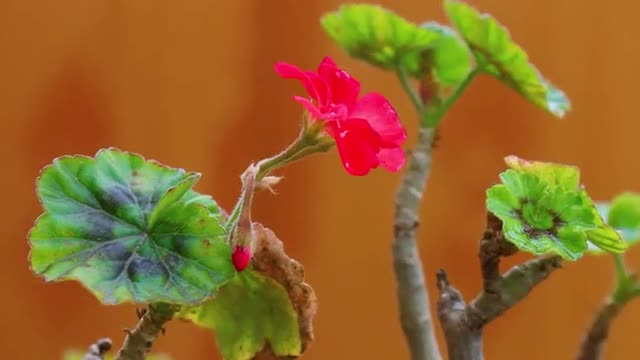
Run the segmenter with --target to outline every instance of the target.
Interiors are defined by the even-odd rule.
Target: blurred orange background
[[[248,163],[278,152],[296,135],[302,110],[290,97],[304,92],[298,83],[280,80],[272,71],[273,62],[284,60],[312,69],[327,53],[363,83],[364,91],[382,91],[395,104],[412,136],[417,132],[414,111],[393,75],[348,58],[323,32],[317,19],[325,12],[339,7],[340,1],[249,0],[229,1],[94,0],[40,1],[6,0],[0,1],[0,111],[3,163],[2,227],[4,242],[0,267],[2,278],[0,351],[4,359],[58,359],[66,347],[85,347],[101,336],[110,336],[118,346],[123,338],[122,328],[133,326],[136,319],[133,306],[103,307],[76,282],[46,284],[28,271],[26,233],[41,210],[34,193],[34,182],[39,170],[57,156],[77,153],[92,155],[101,147],[114,146],[205,175],[197,187],[229,209],[238,195],[240,173]],[[472,3],[500,19],[547,77],[568,93],[575,108],[564,121],[555,120],[492,79],[483,77],[475,81],[444,122],[421,218],[420,247],[434,306],[434,271],[443,266],[468,300],[481,288],[476,246],[484,226],[484,190],[496,181],[506,154],[580,165],[584,182],[594,198],[604,200],[624,190],[640,190],[640,168],[636,147],[640,126],[637,116],[640,44],[635,37],[639,4],[625,1],[477,0]],[[397,319],[394,281],[391,270],[392,198],[400,176],[379,170],[362,179],[345,174],[334,150],[286,168],[278,195],[259,194],[255,218],[274,230],[285,243],[289,253],[305,264],[308,281],[315,287],[321,304],[315,323],[316,339],[305,359],[406,359],[408,354]],[[487,359],[572,359],[594,311],[612,288],[613,262],[606,258],[586,258],[557,272],[523,302],[485,329],[485,351]],[[218,359],[211,332],[175,321],[153,349],[171,354],[175,359]],[[607,359],[629,359],[640,331],[640,300],[630,304],[614,324],[606,352]],[[445,20],[440,1],[385,0],[380,3],[413,20]],[[628,263],[640,270],[640,249],[628,254]]]

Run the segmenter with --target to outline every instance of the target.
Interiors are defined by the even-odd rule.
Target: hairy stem
[[[429,127],[436,127],[451,107],[460,97],[480,72],[480,68],[475,68],[470,71],[462,82],[458,85],[453,94],[448,97],[438,106],[431,107],[424,115],[424,124]]]
[[[405,92],[407,93],[420,117],[421,121],[425,110],[425,106],[421,98],[416,89],[410,82],[409,74],[405,68],[400,65],[397,70],[397,75]]]
[[[605,342],[608,336],[610,326],[612,322],[622,309],[623,305],[616,302],[611,298],[608,298],[597,313],[581,345],[577,360],[597,360],[601,359]]]
[[[401,325],[411,353],[411,359],[416,360],[436,360],[441,358],[435,336],[431,317],[428,293],[425,283],[421,261],[418,252],[416,240],[416,232],[418,225],[418,211],[426,184],[431,165],[431,154],[433,135],[433,129],[421,128],[419,134],[418,142],[412,154],[410,162],[400,187],[396,195],[395,208],[395,237],[392,245],[393,263],[397,285],[397,296],[399,304]]]
[[[145,359],[153,344],[159,334],[164,332],[164,326],[173,316],[178,309],[177,305],[162,303],[154,303],[149,305],[148,309],[140,314],[138,323],[133,330],[124,330],[127,334],[122,347],[116,356],[116,360],[141,360]]]
[[[271,157],[262,160],[257,163],[257,172],[255,176],[255,181],[259,182],[275,170],[299,160],[311,154],[328,151],[334,145],[334,141],[329,137],[321,135],[324,126],[322,122],[305,118],[302,128],[297,138],[286,149]],[[228,232],[233,228],[242,208],[244,194],[241,195],[227,219],[225,226],[225,231]],[[250,164],[251,168],[255,164]]]

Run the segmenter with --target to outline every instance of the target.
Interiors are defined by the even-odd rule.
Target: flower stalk
[[[241,204],[239,208],[239,216],[230,233],[229,242],[232,249],[232,263],[238,272],[243,271],[248,265],[251,259],[254,239],[253,229],[251,217],[252,201],[255,188],[255,182],[257,169],[255,165],[251,164],[243,174],[242,177],[243,189],[241,199]]]

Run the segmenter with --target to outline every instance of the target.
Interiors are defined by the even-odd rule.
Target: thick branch
[[[601,359],[602,352],[609,330],[611,324],[624,305],[616,303],[612,298],[608,298],[596,315],[591,325],[587,334],[582,343],[579,355],[577,356],[577,360],[597,360]]]
[[[505,240],[502,231],[502,224],[501,220],[488,211],[487,216],[487,222],[485,231],[479,245],[479,255],[483,280],[483,285],[484,291],[490,293],[498,291],[497,287],[501,279],[499,268],[500,258],[512,255],[517,252],[517,248],[511,243]]]
[[[84,355],[83,360],[103,360],[105,353],[109,351],[112,346],[112,341],[108,338],[104,338],[99,340],[95,343],[91,345],[88,349],[87,353]]]
[[[473,323],[473,319],[469,317],[468,308],[460,292],[450,285],[445,271],[441,269],[437,274],[438,289],[440,290],[440,296],[438,302],[438,314],[445,337],[450,360],[483,360],[482,345],[482,328]]]
[[[397,296],[399,304],[401,325],[408,343],[412,360],[437,360],[441,358],[435,337],[430,311],[428,294],[424,278],[421,260],[418,253],[416,241],[416,231],[418,224],[418,213],[431,165],[431,152],[434,129],[421,128],[418,141],[400,187],[396,195],[395,212],[395,238],[392,246],[394,270],[397,282]]]
[[[165,323],[172,319],[173,315],[179,309],[176,305],[161,303],[154,303],[149,305],[148,309],[139,314],[140,318],[136,326],[133,330],[125,330],[127,334],[122,347],[116,356],[116,360],[144,360],[154,342],[160,333],[165,331],[163,327]]]
[[[478,326],[482,326],[491,321],[512,307],[527,296],[536,286],[550,275],[555,270],[561,267],[561,258],[558,256],[549,256],[530,260],[522,264],[514,266],[504,275],[496,285],[492,292],[482,291],[470,304],[469,311],[473,313],[474,318]]]
[[[483,290],[470,304],[465,304],[461,294],[449,282],[443,270],[438,271],[437,277],[440,294],[438,305],[438,313],[447,343],[450,360],[483,360],[482,347],[482,330],[485,325],[506,311],[527,296],[529,292],[561,265],[561,259],[558,255],[534,259],[512,268],[505,275],[500,275],[499,268],[500,257],[513,255],[518,250],[504,239],[502,232],[502,222],[489,213],[487,220],[487,226],[483,237],[481,241],[479,254],[483,279]]]

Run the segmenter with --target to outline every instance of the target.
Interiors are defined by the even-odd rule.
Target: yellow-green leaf
[[[449,27],[433,22],[429,22],[419,26],[380,6],[363,4],[342,5],[337,11],[328,13],[321,18],[322,25],[331,38],[335,41],[352,56],[384,69],[395,70],[401,68],[414,77],[420,79],[426,74],[433,73],[436,82],[444,88],[457,86],[469,73],[471,66],[471,54],[461,38]]]
[[[537,68],[529,62],[528,56],[525,51],[512,40],[508,30],[490,15],[481,13],[474,8],[460,1],[454,0],[445,0],[445,9],[450,21],[470,47],[476,57],[477,63],[481,70],[495,77],[518,92],[531,102],[552,114],[560,118],[571,108],[570,101],[562,91],[555,87],[541,75]]]
[[[251,359],[268,344],[275,355],[282,356],[298,356],[301,352],[301,341],[298,329],[297,315],[288,297],[286,290],[275,281],[252,270],[246,270],[237,274],[235,278],[219,291],[215,298],[195,307],[184,308],[178,316],[191,321],[198,325],[214,331],[217,345],[225,360],[247,360]]]

